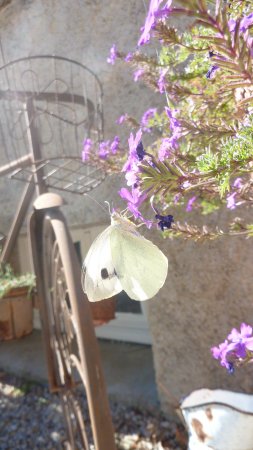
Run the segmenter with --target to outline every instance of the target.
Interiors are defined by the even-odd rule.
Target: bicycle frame
[[[36,192],[37,198],[29,222],[29,235],[31,243],[33,264],[37,280],[37,285],[42,321],[43,339],[45,348],[48,371],[49,386],[52,392],[59,392],[71,388],[71,386],[59,386],[56,380],[55,366],[53,360],[53,351],[50,330],[44,303],[45,293],[44,281],[41,276],[42,270],[39,258],[41,233],[41,224],[44,217],[48,218],[53,227],[57,242],[61,242],[63,256],[62,261],[70,294],[75,300],[73,304],[73,314],[76,326],[76,336],[78,344],[80,360],[76,362],[86,391],[95,446],[96,450],[115,450],[114,436],[109,407],[101,365],[98,346],[94,330],[89,303],[82,290],[81,283],[81,268],[64,218],[58,207],[63,203],[59,194],[47,193],[47,187],[43,179],[43,168],[35,168],[35,162],[42,159],[37,132],[32,120],[34,112],[32,98],[26,104],[27,127],[30,150],[28,155],[7,165],[0,167],[0,176],[11,172],[15,169],[27,165],[34,165],[34,172],[30,181],[26,186],[1,254],[0,262],[7,262],[17,240],[18,234],[26,216],[33,197]]]

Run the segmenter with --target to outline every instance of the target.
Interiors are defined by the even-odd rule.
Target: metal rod
[[[114,439],[113,425],[111,419],[109,405],[106,393],[106,387],[102,370],[98,346],[92,321],[90,307],[87,298],[84,294],[81,285],[81,270],[77,255],[63,216],[60,211],[51,208],[47,213],[50,217],[53,226],[57,241],[61,243],[62,255],[62,261],[67,282],[69,295],[76,299],[72,306],[76,324],[76,330],[82,369],[86,389],[94,440],[96,450],[116,450]]]
[[[9,231],[0,256],[0,262],[8,262],[10,258],[12,252],[17,240],[18,235],[29,207],[35,188],[34,184],[30,181],[28,185],[26,185],[20,202],[16,213]]]
[[[36,110],[34,107],[32,99],[28,99],[26,104],[25,117],[27,125],[27,134],[28,142],[33,159],[34,164],[38,160],[42,159],[40,146],[39,141],[39,136],[38,131],[34,122],[36,115]],[[45,182],[43,178],[44,173],[43,168],[34,171],[34,178],[36,185],[37,196],[47,192],[47,187]]]
[[[32,163],[32,156],[33,155],[29,154],[17,159],[14,161],[0,167],[0,176],[6,175],[6,174],[10,173],[16,169],[23,168],[30,166]]]

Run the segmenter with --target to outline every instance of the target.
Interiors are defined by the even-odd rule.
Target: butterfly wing
[[[168,260],[158,247],[151,242],[140,235],[132,232],[124,230],[120,227],[114,227],[110,235],[111,249],[111,253],[114,267],[123,289],[131,299],[138,300],[146,300],[153,297],[163,285],[166,279],[168,270]]]
[[[82,283],[84,291],[87,295],[88,299],[93,302],[109,298],[122,291],[122,287],[116,273],[112,258],[110,240],[110,235],[113,227],[109,226],[95,239],[90,248],[84,261],[83,268]]]

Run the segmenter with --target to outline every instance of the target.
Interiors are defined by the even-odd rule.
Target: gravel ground
[[[65,448],[62,444],[64,437],[64,427],[61,406],[57,396],[49,393],[48,388],[44,385],[29,382],[5,373],[0,373],[0,450],[60,450]],[[138,408],[129,407],[113,403],[111,408],[116,435],[117,450],[186,450],[186,435],[184,430],[181,426],[169,421],[162,414],[155,415],[148,411]],[[82,401],[85,420],[87,423],[88,417],[87,406],[84,399]]]

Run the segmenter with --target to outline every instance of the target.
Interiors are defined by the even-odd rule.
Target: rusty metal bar
[[[26,184],[23,194],[16,213],[9,231],[3,247],[2,251],[0,255],[0,262],[8,262],[14,247],[16,243],[19,232],[23,223],[30,204],[35,190],[34,185],[31,180],[27,186]]]
[[[10,100],[10,101],[14,99],[23,102],[27,102],[28,99],[33,99],[38,101],[45,100],[50,102],[55,102],[56,98],[55,92],[42,92],[36,93],[33,91],[22,91],[14,90],[16,91],[6,90],[0,90],[0,99]],[[94,107],[92,102],[88,99],[86,99],[87,105],[84,101],[84,97],[82,95],[74,94],[57,92],[57,101],[64,103],[79,104],[87,107],[90,112],[94,111]]]
[[[29,99],[26,104],[25,115],[27,126],[27,133],[28,141],[34,164],[38,160],[42,159],[41,151],[39,143],[39,138],[38,131],[34,122],[35,116],[36,118],[35,111],[36,111],[33,105],[33,99]],[[44,172],[42,167],[36,170],[36,167],[34,167],[34,179],[36,186],[37,196],[47,192],[47,187],[45,182],[43,178]]]
[[[55,379],[54,366],[54,357],[53,352],[50,341],[51,333],[50,325],[49,321],[47,317],[47,308],[44,300],[45,296],[44,289],[44,281],[42,275],[42,267],[40,263],[39,255],[41,254],[42,248],[42,234],[43,212],[38,211],[34,211],[31,215],[29,219],[28,233],[29,241],[31,246],[33,267],[36,277],[36,283],[38,292],[38,296],[40,312],[40,316],[42,323],[43,344],[45,352],[45,356],[47,364],[49,387],[57,384]]]
[[[29,154],[19,158],[14,161],[0,167],[0,176],[2,176],[7,175],[7,174],[12,172],[16,169],[23,168],[30,166],[32,163],[32,156],[33,155]]]
[[[102,370],[98,346],[94,330],[89,304],[87,298],[84,294],[81,285],[81,268],[68,230],[63,215],[55,209],[50,209],[47,213],[49,216],[58,242],[61,248],[62,257],[62,261],[68,287],[69,296],[76,300],[72,303],[73,313],[75,318],[77,338],[80,355],[83,379],[86,387],[86,391],[90,414],[94,440],[96,450],[116,450],[114,439],[114,433],[106,391],[106,387]]]

